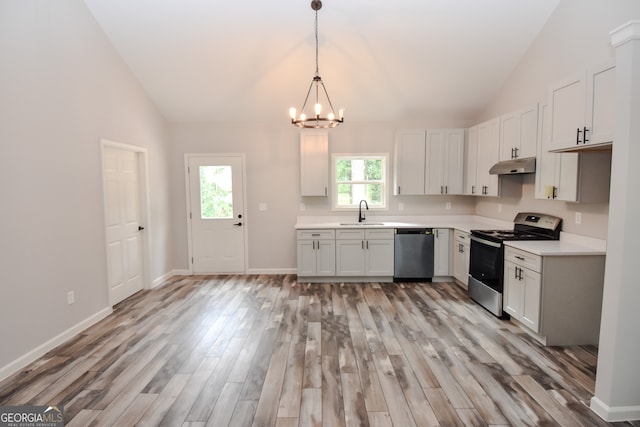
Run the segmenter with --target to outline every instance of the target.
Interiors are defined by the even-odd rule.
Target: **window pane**
[[[231,166],[200,166],[199,170],[200,176],[200,183],[201,219],[228,219],[233,217],[232,171]]]
[[[378,159],[367,159],[365,165],[365,169],[366,173],[365,176],[365,180],[382,180],[382,160]]]
[[[366,200],[370,206],[383,206],[382,193],[382,184],[338,184],[338,204],[341,206],[355,206],[362,200]]]
[[[337,160],[337,181],[351,181],[351,160]]]

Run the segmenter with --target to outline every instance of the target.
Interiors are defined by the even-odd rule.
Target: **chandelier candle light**
[[[344,119],[343,117],[344,109],[339,109],[337,117],[322,79],[319,74],[318,59],[318,11],[322,6],[321,0],[312,0],[311,7],[315,12],[315,24],[316,70],[308,91],[299,116],[297,116],[297,111],[293,106],[290,110],[290,115],[292,124],[301,128],[332,128],[342,123]],[[305,108],[309,99],[312,89],[315,89],[315,97],[314,114],[308,117],[305,112]],[[321,88],[328,103],[330,110],[326,116],[322,116],[322,106],[319,99],[321,92]]]

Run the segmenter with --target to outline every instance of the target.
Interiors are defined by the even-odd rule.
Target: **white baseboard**
[[[267,275],[294,274],[298,273],[296,268],[276,268],[274,269],[247,269],[246,274],[251,275],[258,275],[262,274]]]
[[[152,289],[153,289],[159,286],[163,283],[170,278],[174,276],[183,276],[192,275],[191,271],[187,270],[178,270],[174,269],[166,273],[152,281],[151,288]]]
[[[22,356],[5,366],[0,368],[0,381],[19,371],[51,350],[75,336],[79,333],[103,319],[112,313],[112,307],[106,307],[93,315],[77,324]]]
[[[607,405],[598,398],[593,396],[590,403],[590,409],[604,420],[608,422],[616,422],[636,420],[640,420],[640,405],[619,407],[611,407]]]

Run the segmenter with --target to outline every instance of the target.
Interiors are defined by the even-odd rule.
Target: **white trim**
[[[193,274],[188,270],[178,270],[174,269],[158,277],[152,281],[151,289],[154,289],[161,285],[166,281],[175,276],[188,276]]]
[[[615,29],[610,32],[612,46],[616,48],[621,45],[632,40],[640,40],[640,20],[633,20],[635,21],[630,21]]]
[[[389,168],[390,164],[390,153],[331,153],[330,176],[330,192],[331,210],[335,212],[352,212],[359,211],[358,206],[346,206],[342,207],[337,205],[337,188],[336,165],[336,158],[383,158],[384,164],[384,177],[383,181],[384,191],[384,206],[369,206],[369,211],[378,212],[388,211],[390,207],[390,172]]]
[[[593,396],[590,403],[590,409],[605,421],[610,422],[615,422],[635,420],[640,420],[640,406],[629,406],[611,407],[607,405],[598,398]]]
[[[297,273],[297,268],[257,268],[255,269],[247,269],[246,275],[274,275],[293,274]]]
[[[193,263],[191,262],[193,255],[192,228],[190,215],[191,209],[191,198],[189,172],[189,160],[193,158],[198,158],[209,157],[213,158],[228,157],[240,157],[242,162],[242,167],[243,183],[242,187],[243,197],[243,225],[244,231],[243,235],[244,243],[244,260],[243,273],[246,274],[249,263],[249,250],[248,246],[249,224],[248,205],[247,194],[246,157],[245,153],[184,153],[184,160],[185,187],[185,195],[188,245],[188,275],[193,275]]]
[[[112,307],[106,307],[98,312],[44,343],[6,365],[0,369],[0,381],[19,371],[61,344],[72,338],[84,330],[92,326],[112,314]]]
[[[150,216],[149,182],[148,151],[146,148],[129,144],[122,143],[106,139],[101,139],[101,161],[103,201],[103,225],[105,236],[105,248],[108,252],[106,234],[107,236],[106,223],[106,197],[104,183],[104,148],[112,148],[137,153],[138,162],[140,209],[140,220],[145,229],[141,234],[142,256],[142,272],[143,276],[142,281],[143,289],[153,289],[153,284],[150,279],[151,275],[151,258],[150,241],[149,234],[151,229]],[[111,301],[111,294],[108,283],[111,283],[107,277],[107,288],[109,300],[109,304],[113,306],[113,301]]]

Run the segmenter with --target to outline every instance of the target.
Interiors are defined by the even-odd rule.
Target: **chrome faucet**
[[[366,200],[361,200],[359,203],[359,213],[358,222],[360,223],[366,220],[366,219],[363,213],[362,212],[362,203],[364,202],[367,210],[369,209],[368,204]]]

